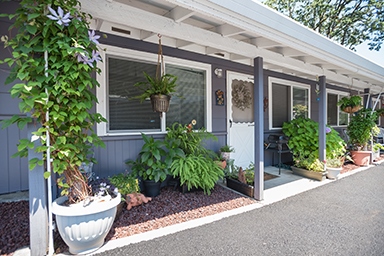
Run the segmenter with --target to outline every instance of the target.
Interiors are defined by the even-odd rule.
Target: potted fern
[[[235,152],[234,148],[232,146],[228,145],[224,145],[220,147],[220,154],[221,158],[227,161],[230,159],[230,154],[231,152]]]
[[[218,180],[224,177],[224,173],[222,168],[216,163],[217,156],[214,151],[204,148],[204,141],[209,140],[217,140],[217,138],[212,134],[206,131],[205,128],[201,128],[195,131],[193,128],[196,123],[193,119],[189,125],[184,125],[176,122],[172,126],[167,128],[168,133],[167,134],[165,140],[176,140],[179,147],[182,151],[184,155],[178,155],[173,159],[170,170],[171,175],[175,178],[179,180],[180,186],[180,191],[185,192],[195,189],[201,189],[208,195],[213,188]]]
[[[164,73],[164,65],[162,51],[161,42],[161,38],[159,35],[159,54],[155,77],[150,76],[148,73],[144,72],[145,81],[139,82],[134,85],[135,86],[142,90],[142,94],[136,97],[141,100],[142,103],[145,100],[150,99],[151,101],[153,111],[161,113],[169,111],[169,103],[172,95],[176,90],[176,85],[177,77],[173,75]]]

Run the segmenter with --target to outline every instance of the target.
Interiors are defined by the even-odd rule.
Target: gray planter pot
[[[65,206],[61,205],[68,199],[65,197],[60,197],[53,202],[52,207],[52,211],[56,217],[56,224],[60,234],[64,241],[68,245],[70,254],[87,254],[95,251],[101,247],[104,243],[104,240],[111,228],[115,218],[117,209],[117,205],[121,202],[121,196],[119,193],[118,196],[110,201],[98,202],[93,202],[84,208],[83,203],[74,204],[69,206]]]
[[[327,167],[327,175],[326,175],[328,179],[337,179],[339,175],[342,170],[342,167],[334,167],[336,168],[331,167]]]
[[[292,172],[297,175],[311,179],[318,180],[318,181],[322,181],[326,179],[326,171],[324,172],[315,172],[300,168],[292,166],[291,165]]]

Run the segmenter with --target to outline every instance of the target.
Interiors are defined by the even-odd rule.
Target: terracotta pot
[[[361,166],[368,166],[370,162],[371,152],[372,151],[351,151],[351,155],[353,160],[356,165]]]
[[[225,169],[227,164],[226,161],[216,161],[216,162],[220,168]]]

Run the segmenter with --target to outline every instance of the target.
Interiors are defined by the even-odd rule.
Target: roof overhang
[[[344,87],[362,91],[368,87],[372,93],[380,93],[384,85],[384,68],[370,61],[350,50],[307,28],[258,2],[250,0],[234,0],[230,1],[214,0],[143,0],[139,1],[125,0],[82,0],[82,10],[92,15],[94,19],[93,27],[104,32],[113,33],[140,40],[157,43],[157,33],[162,34],[162,44],[169,46],[199,53],[222,58],[252,66],[254,57],[264,57],[264,68],[313,80],[318,76],[326,76],[327,82]],[[123,31],[130,31],[129,36]]]

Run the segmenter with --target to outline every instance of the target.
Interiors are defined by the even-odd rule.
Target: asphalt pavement
[[[380,256],[384,255],[384,163],[349,176],[274,203],[236,215],[224,218],[208,224],[152,239],[152,240],[133,243],[97,254],[97,256],[108,255],[163,256],[206,255],[296,255],[317,255]]]

